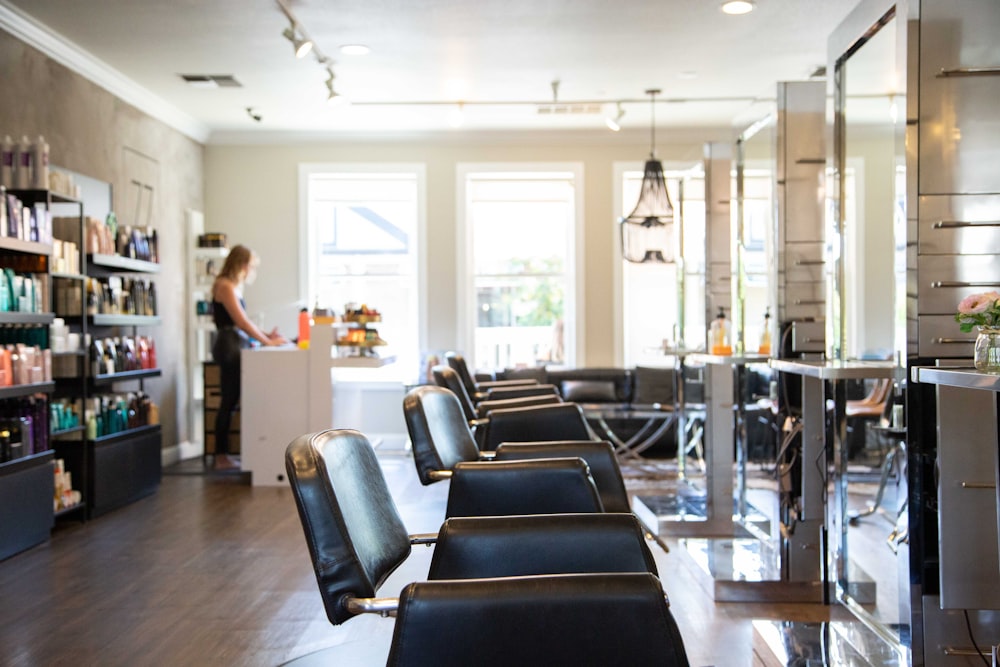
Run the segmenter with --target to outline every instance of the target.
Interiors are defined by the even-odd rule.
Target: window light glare
[[[339,48],[340,52],[345,55],[358,56],[368,55],[371,49],[367,46],[362,44],[346,44]]]
[[[755,6],[754,2],[751,0],[729,0],[722,4],[721,8],[724,13],[732,15],[741,15],[749,13],[754,10]]]

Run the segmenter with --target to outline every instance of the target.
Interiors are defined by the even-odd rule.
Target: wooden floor
[[[290,490],[283,488],[252,488],[239,476],[165,475],[159,493],[89,523],[59,526],[48,543],[0,563],[0,665],[277,665],[338,643],[364,639],[366,633],[391,631],[392,619],[358,618],[336,629],[325,618]],[[827,621],[832,608],[806,604],[714,604],[697,582],[691,561],[667,538],[671,553],[657,553],[657,563],[693,666],[746,667],[752,664],[752,618]],[[383,454],[383,466],[410,532],[430,532],[439,521],[445,484],[421,488],[408,455],[398,451]],[[394,596],[412,570],[397,574],[382,592]],[[426,555],[418,553],[414,561],[419,565]]]

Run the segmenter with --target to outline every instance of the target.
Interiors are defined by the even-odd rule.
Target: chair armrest
[[[552,458],[503,462],[463,462],[455,466],[449,489],[446,516],[492,516],[503,515],[602,512],[603,507],[586,463],[580,458]]]
[[[350,613],[355,615],[363,613],[377,613],[384,617],[395,614],[399,605],[399,598],[353,598],[349,597],[344,600],[344,606]]]
[[[554,574],[600,572],[644,572],[657,573],[655,562],[646,542],[643,528],[633,514],[577,514],[450,518],[442,526],[429,570],[428,579],[457,579],[518,576],[534,574]]]

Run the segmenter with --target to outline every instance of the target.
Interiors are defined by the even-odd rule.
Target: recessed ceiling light
[[[728,0],[722,4],[721,8],[724,13],[732,15],[740,15],[749,13],[754,10],[755,6],[754,2],[751,0]]]
[[[341,46],[339,50],[342,54],[360,56],[369,54],[370,50],[368,46],[360,44],[347,44]]]

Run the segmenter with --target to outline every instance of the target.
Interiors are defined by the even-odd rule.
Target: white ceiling
[[[461,130],[604,130],[603,115],[614,115],[617,100],[626,100],[622,128],[649,128],[649,107],[643,90],[655,87],[664,90],[655,117],[659,128],[742,128],[769,112],[777,81],[801,80],[826,63],[827,38],[858,0],[757,0],[757,10],[746,16],[728,16],[719,11],[720,0],[393,0],[294,0],[288,5],[311,38],[333,61],[337,87],[353,104],[335,109],[326,104],[326,71],[312,55],[296,61],[290,42],[280,35],[289,24],[276,0],[0,0],[3,6],[98,59],[193,120],[213,142],[252,132],[399,132],[448,131],[458,102],[465,101]],[[559,80],[559,102],[600,101],[600,113],[540,114],[537,105],[553,102],[552,81]],[[242,88],[196,89],[181,81],[179,74],[233,74]],[[341,56],[339,46],[359,42],[372,48],[368,56]],[[248,106],[263,118],[258,123],[249,117]]]

